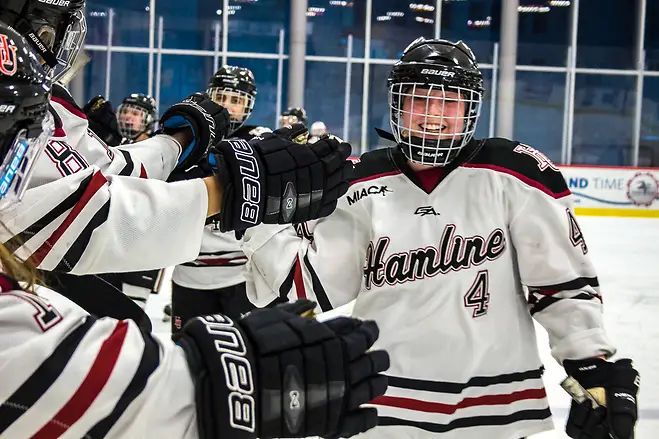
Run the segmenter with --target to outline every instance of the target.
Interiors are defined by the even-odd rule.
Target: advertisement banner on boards
[[[644,168],[559,166],[562,173],[575,200],[575,210],[580,214],[659,217],[659,169]]]

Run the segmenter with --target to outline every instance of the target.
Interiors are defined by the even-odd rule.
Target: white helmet
[[[327,128],[325,124],[321,121],[315,121],[311,126],[310,131],[310,135],[319,137],[325,134],[327,134]]]

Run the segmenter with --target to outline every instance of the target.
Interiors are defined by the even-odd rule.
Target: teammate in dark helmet
[[[280,119],[280,126],[291,125],[297,123],[301,123],[307,126],[307,117],[306,112],[303,108],[297,107],[291,107],[286,110],[281,114]]]
[[[247,68],[232,66],[222,66],[210,79],[207,91],[212,100],[227,109],[231,117],[231,135],[241,126],[243,125],[253,112],[257,90],[253,73]]]
[[[391,133],[382,133],[396,144],[366,152],[355,163],[349,191],[329,217],[306,223],[302,237],[291,228],[262,225],[245,233],[242,247],[249,267],[248,298],[259,307],[277,298],[313,297],[324,311],[354,302],[353,315],[375,320],[381,328],[380,346],[388,350],[392,359],[389,391],[372,403],[379,408],[380,424],[364,434],[362,439],[505,439],[524,438],[555,428],[542,379],[543,368],[534,331],[534,320],[547,330],[552,356],[593,398],[577,393],[567,420],[566,433],[574,439],[633,439],[637,415],[638,372],[630,359],[610,359],[617,351],[604,329],[601,286],[573,208],[574,199],[561,172],[544,154],[528,145],[503,138],[474,139],[483,92],[483,77],[472,51],[462,42],[419,38],[406,48],[388,77]]]
[[[219,225],[219,217],[208,219],[204,228],[200,254],[196,259],[176,266],[172,273],[172,303],[164,308],[164,320],[171,320],[172,333],[175,334],[181,331],[186,322],[198,315],[209,313],[220,313],[233,318],[247,313],[255,308],[247,299],[245,287],[245,257],[241,249],[241,243],[234,233],[221,233]],[[208,93],[216,102],[224,106],[230,114],[232,130],[229,136],[233,139],[242,139],[248,141],[254,137],[271,131],[268,127],[249,125],[247,120],[255,105],[256,92],[255,79],[251,71],[246,68],[234,66],[224,66],[210,78]],[[183,174],[170,176],[170,180],[191,178],[211,172],[212,164],[203,164],[186,170]]]
[[[116,112],[119,130],[123,137],[130,143],[141,141],[150,137],[153,133],[155,124],[158,118],[155,99],[147,95],[139,93],[134,93],[124,99],[122,103],[118,107]]]
[[[388,78],[391,128],[395,138],[407,158],[414,163],[433,166],[445,166],[451,162],[473,137],[479,116],[483,93],[483,76],[469,47],[461,41],[454,44],[419,39],[408,46],[402,57],[394,66]]]

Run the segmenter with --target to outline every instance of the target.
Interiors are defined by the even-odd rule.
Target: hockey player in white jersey
[[[483,76],[470,49],[462,42],[420,39],[408,46],[388,78],[391,128],[397,146],[368,152],[356,163],[351,187],[333,214],[314,223],[313,241],[300,238],[290,227],[264,226],[246,232],[243,249],[248,257],[248,295],[260,307],[278,297],[310,297],[325,311],[354,301],[354,315],[378,321],[381,331],[379,346],[389,351],[392,363],[387,394],[373,402],[379,408],[380,426],[364,435],[370,438],[515,439],[553,429],[532,317],[548,330],[553,357],[587,389],[604,388],[607,408],[573,403],[566,430],[572,438],[605,438],[632,439],[637,413],[638,374],[629,359],[606,361],[616,352],[603,327],[599,283],[588,253],[589,249],[572,210],[572,197],[560,172],[545,155],[527,145],[501,138],[473,139],[483,94]]]
[[[176,342],[139,330],[133,322],[93,317],[64,297],[36,283],[34,268],[15,259],[4,245],[0,245],[0,369],[0,438],[127,438],[236,439],[319,436],[326,437],[349,437],[373,427],[377,421],[376,410],[360,407],[386,390],[386,378],[380,373],[388,368],[388,355],[383,351],[367,352],[379,335],[376,323],[352,319],[337,319],[323,323],[305,316],[316,305],[308,300],[268,310],[257,310],[237,321],[218,314],[193,319],[177,337]],[[55,126],[49,107],[50,86],[36,56],[17,32],[0,22],[0,178],[0,221],[5,222],[5,210],[17,206]]]
[[[144,311],[150,294],[157,292],[163,270],[148,270],[123,273],[112,273],[77,275],[64,272],[42,272],[42,277],[61,294],[73,301],[84,309],[98,317],[110,316],[119,319],[131,319],[146,329],[151,329],[151,321]],[[90,129],[101,139],[117,139],[115,146],[121,144],[125,145],[145,140],[154,135],[154,128],[157,118],[156,102],[152,97],[139,93],[133,93],[125,98],[117,109],[116,115],[109,102],[101,96],[94,97],[85,107]],[[90,295],[88,291],[96,291],[95,295]],[[103,296],[104,300],[98,300],[99,295]],[[125,294],[130,300],[126,300]]]
[[[0,234],[9,249],[22,259],[31,261],[40,268],[80,274],[145,270],[173,265],[194,259],[199,252],[203,226],[207,217],[221,212],[222,225],[226,230],[243,229],[261,222],[289,222],[326,215],[334,209],[337,199],[348,187],[343,177],[350,145],[330,140],[312,148],[301,147],[274,134],[267,134],[251,143],[219,142],[230,125],[228,113],[203,94],[196,94],[166,110],[161,118],[162,134],[126,147],[108,148],[89,128],[84,115],[63,88],[55,85],[51,102],[56,129],[35,169],[22,204],[5,212],[5,225]],[[12,0],[0,3],[0,19],[18,27],[45,62],[47,70],[57,76],[61,69],[70,66],[82,44],[86,28],[82,0],[47,2],[35,0]],[[174,169],[191,167],[211,146],[217,150],[218,168],[215,176],[174,183],[163,182]],[[242,176],[244,184],[237,184],[231,175]]]
[[[222,313],[234,319],[255,308],[246,297],[244,267],[247,259],[241,249],[241,241],[234,232],[220,232],[219,217],[210,217],[204,228],[200,253],[196,259],[176,266],[172,272],[171,333],[179,332],[187,321],[196,316],[206,313]],[[271,131],[269,128],[245,124],[252,113],[256,102],[257,90],[254,75],[249,69],[235,66],[223,66],[210,78],[207,93],[213,101],[227,109],[230,116],[230,138],[235,138],[249,140],[255,136]],[[180,180],[207,175],[210,166],[201,165],[179,174],[173,174],[169,179]]]

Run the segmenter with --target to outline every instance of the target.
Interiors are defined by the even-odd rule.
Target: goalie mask
[[[483,92],[483,76],[469,47],[461,41],[454,43],[444,40],[427,40],[420,37],[406,48],[401,59],[395,64],[388,79],[389,91],[390,122],[394,137],[402,151],[410,161],[424,165],[435,166],[444,166],[453,161],[458,154],[473,138],[480,111]]]
[[[303,108],[297,107],[290,107],[280,115],[280,126],[292,125],[296,123],[301,123],[307,126],[307,117],[306,112]]]
[[[4,23],[0,23],[0,52],[2,59],[0,66],[0,210],[20,201],[26,190],[36,162],[54,131],[54,120],[49,111],[50,85],[39,60],[27,41],[18,33]]]
[[[119,131],[122,136],[132,142],[136,142],[142,134],[149,136],[153,134],[154,125],[157,119],[156,101],[151,97],[144,94],[132,94],[119,105],[116,114]]]
[[[240,128],[253,112],[257,90],[253,73],[249,69],[240,67],[230,66],[223,66],[216,72],[210,80],[207,92],[211,99],[216,103],[226,108],[230,115],[231,133]]]
[[[70,69],[83,45],[87,29],[84,13],[85,0],[3,0],[0,5],[0,20],[15,28],[19,33],[23,35],[45,64],[45,69],[56,80]]]

